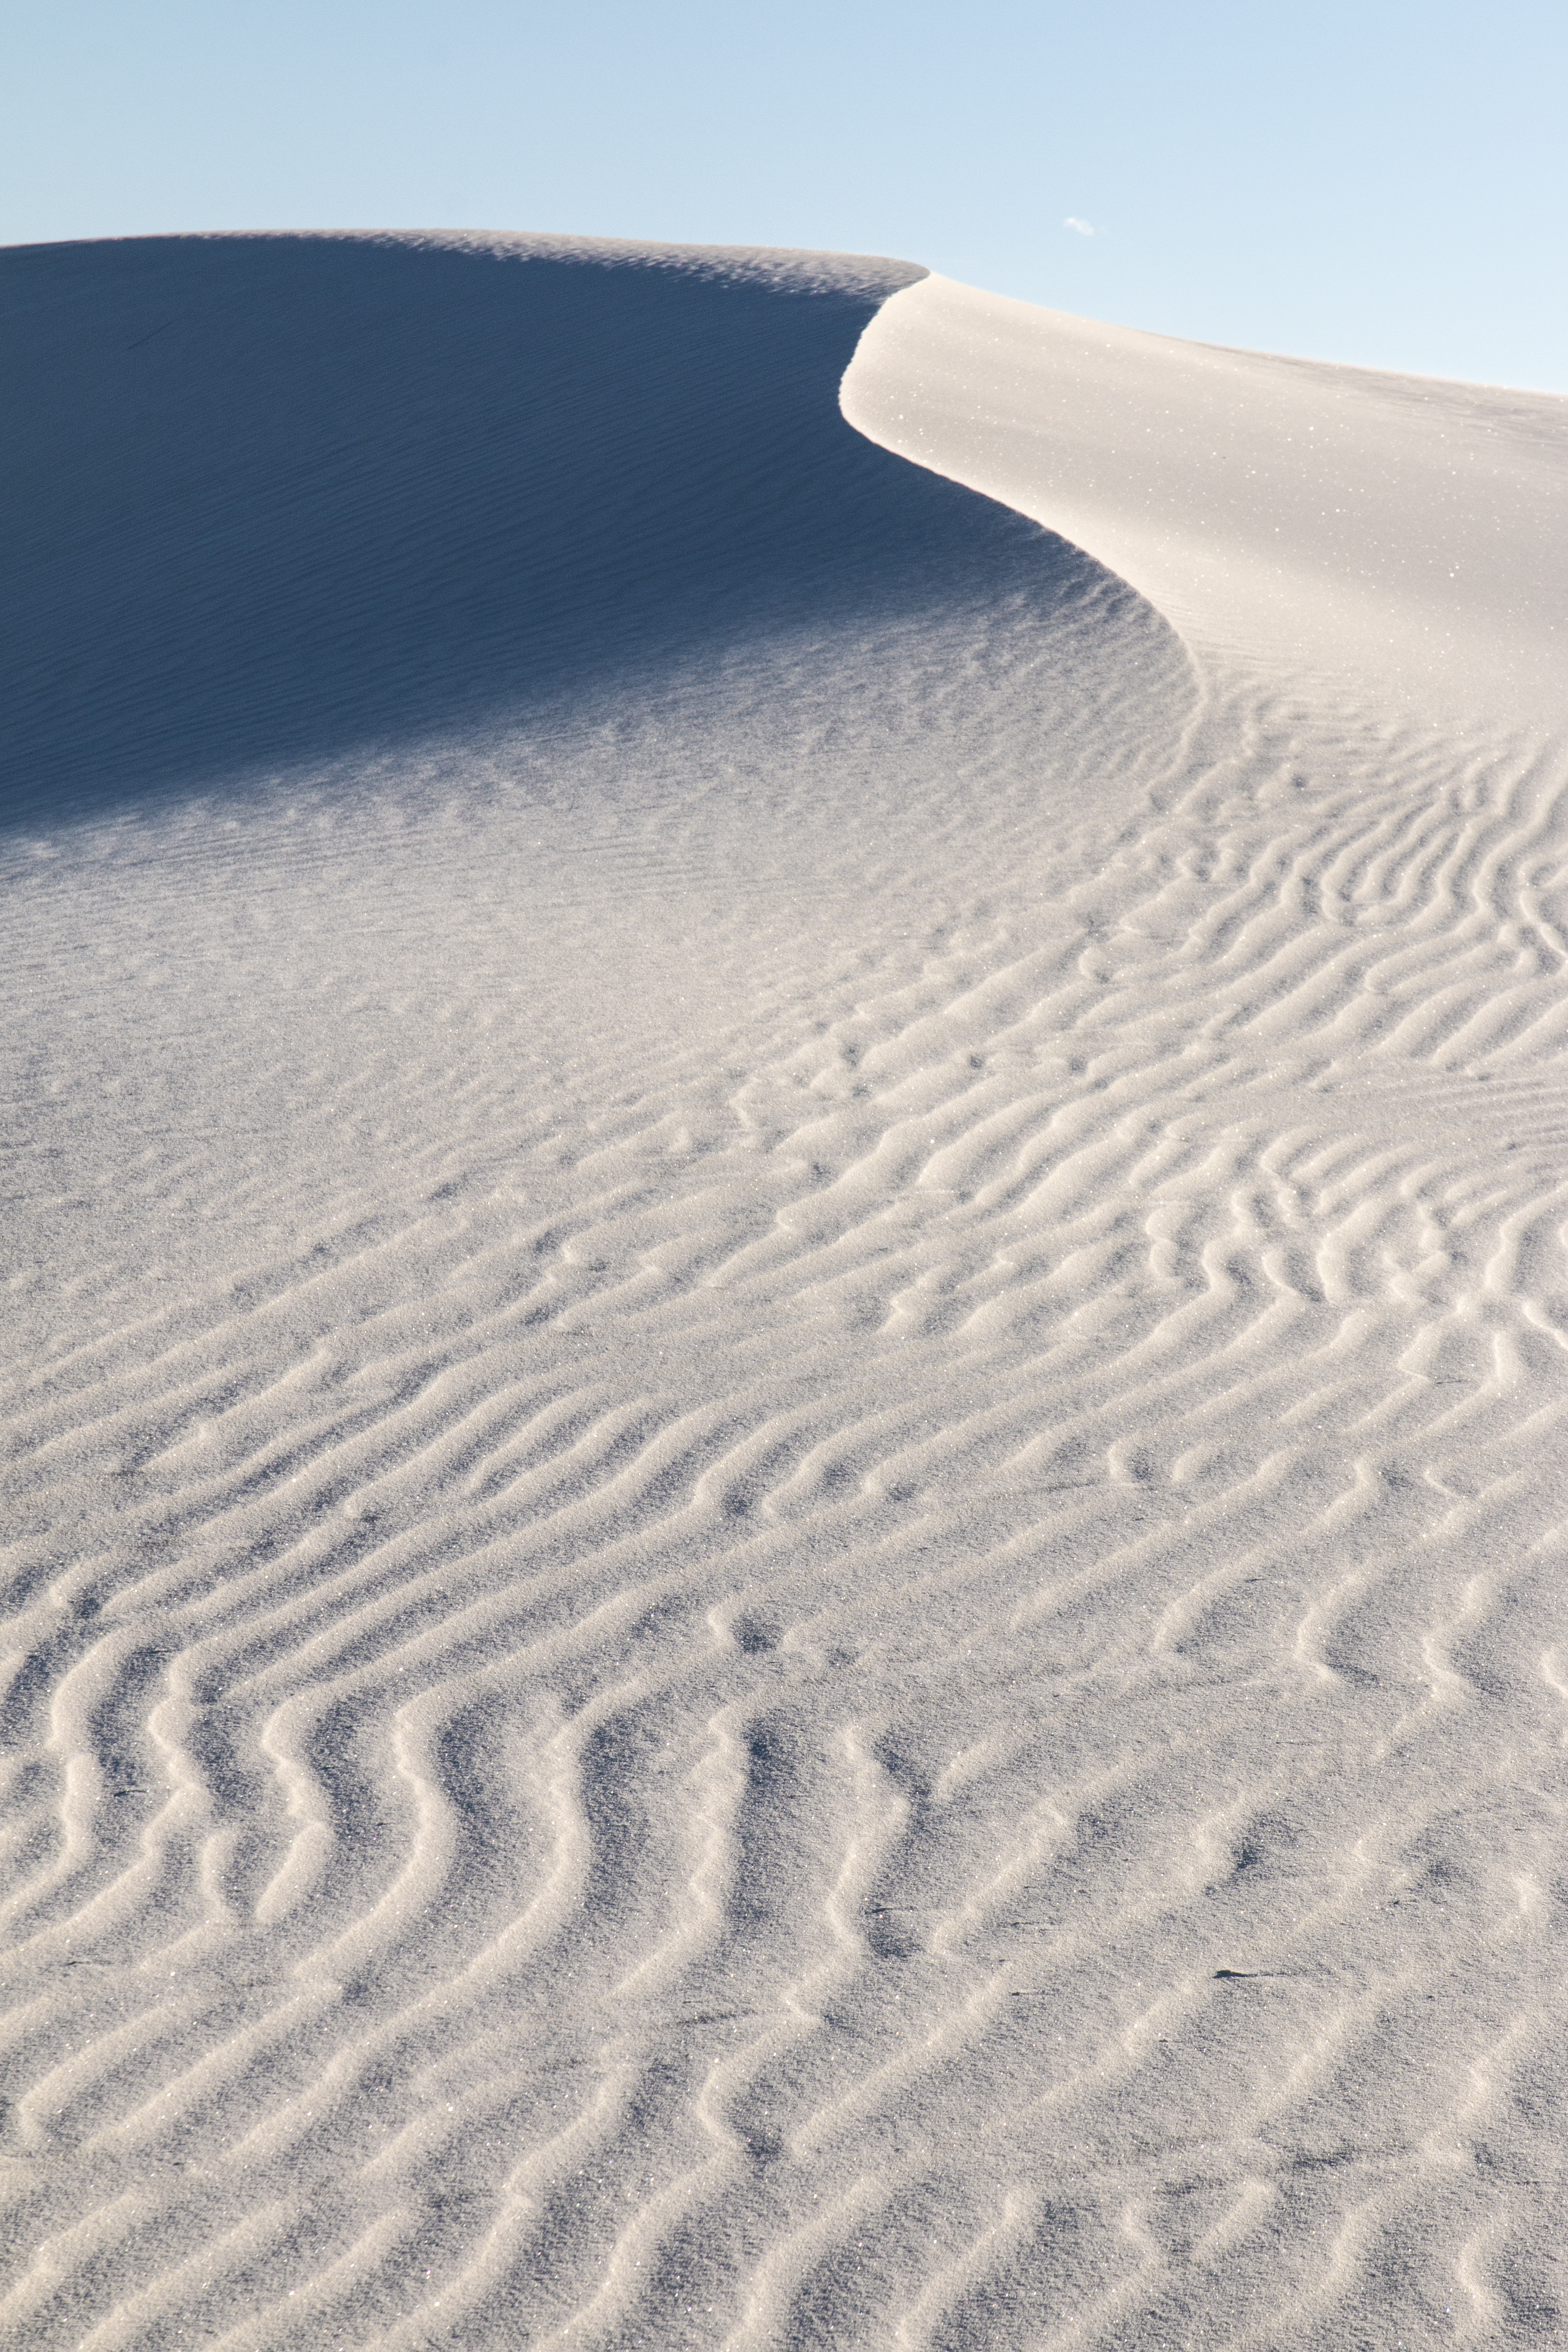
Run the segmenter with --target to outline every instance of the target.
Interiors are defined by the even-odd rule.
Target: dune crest
[[[860,343],[844,387],[845,415],[877,442],[1047,523],[1128,579],[1197,645],[1350,692],[1363,687],[1423,716],[1562,725],[1568,711],[1562,551],[1568,535],[1568,473],[1562,399],[1190,343],[1067,316],[930,276],[888,302]]]
[[[1552,648],[1561,604],[1562,404],[1179,346],[997,302],[897,263],[474,236],[158,239],[0,255],[14,379],[5,887],[16,1160],[5,1415],[8,1518],[2,2331],[32,2347],[563,2346],[1135,2347],[1557,2342],[1563,1932],[1553,1889],[1568,1736],[1558,1435],[1567,1404],[1568,768]]]

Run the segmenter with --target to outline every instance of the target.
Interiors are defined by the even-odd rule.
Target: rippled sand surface
[[[891,262],[514,236],[144,239],[0,254],[12,548],[3,614],[7,1179],[2,2340],[35,2352],[344,2347],[1112,2348],[1560,2345],[1564,2337],[1568,1703],[1568,424],[1562,401],[1174,344],[1000,301]]]

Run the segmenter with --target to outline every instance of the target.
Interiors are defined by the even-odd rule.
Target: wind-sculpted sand
[[[3,256],[14,563],[4,625],[10,1140],[2,2340],[34,2352],[274,2347],[1237,2347],[1558,2345],[1564,2340],[1568,1436],[1568,447],[1562,401],[1177,345],[999,301],[889,262],[520,237],[128,240]]]

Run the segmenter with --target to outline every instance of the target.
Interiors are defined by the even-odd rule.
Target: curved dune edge
[[[1568,539],[1568,403],[1559,397],[1383,373],[1186,342],[1069,317],[931,276],[891,297],[865,333],[842,388],[845,415],[878,443],[1001,499],[1080,545],[1133,584],[1199,646],[1437,714],[1560,727],[1568,712],[1563,549]]]
[[[126,714],[108,654],[75,751],[128,741],[142,782],[17,824],[5,845],[15,1356],[0,1388],[8,1490],[0,1971],[0,2331],[36,2352],[677,2346],[1248,2347],[1560,2340],[1558,2119],[1568,1955],[1555,1884],[1568,1739],[1560,1458],[1568,1400],[1568,768],[1537,703],[1477,702],[1462,728],[1419,697],[1402,611],[1361,659],[1236,594],[1237,555],[1190,579],[1202,471],[1178,563],[1133,527],[1177,462],[1041,530],[993,499],[1058,492],[1019,387],[1057,337],[1021,324],[986,498],[870,445],[839,418],[903,318],[945,466],[965,458],[952,324],[986,298],[798,292],[623,261],[555,256],[535,343],[553,438],[512,437],[517,270],[371,238],[206,244],[215,314],[306,329],[321,310],[275,274],[328,266],[352,318],[410,360],[346,471],[315,372],[284,368],[293,521],[269,536],[251,448],[173,504],[134,478],[86,513],[108,574],[57,578],[73,628],[151,516],[181,585],[238,544],[274,568],[184,604],[215,666],[166,668]],[[1156,441],[1186,361],[1137,343],[1120,381]],[[131,436],[121,312],[88,293],[69,331],[113,320],[93,413]],[[552,650],[549,697],[492,697],[521,612]],[[365,677],[407,719],[375,738],[353,691]],[[317,668],[290,667],[302,608],[328,633]],[[256,737],[290,675],[307,723]],[[302,544],[331,595],[283,594]],[[555,530],[525,602],[528,516]],[[183,727],[180,790],[146,783]],[[1320,601],[1310,546],[1289,595]]]

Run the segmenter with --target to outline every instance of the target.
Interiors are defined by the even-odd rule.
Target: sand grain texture
[[[126,240],[1,256],[11,547],[4,625],[9,1194],[2,2340],[39,2351],[345,2347],[1308,2347],[1562,2343],[1568,1509],[1568,679],[1561,656],[1568,452],[1561,401],[1214,351],[1062,319],[878,260],[439,236]]]

